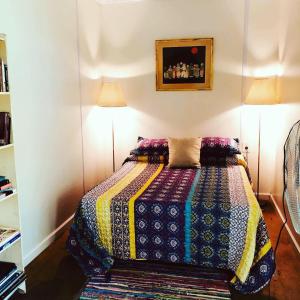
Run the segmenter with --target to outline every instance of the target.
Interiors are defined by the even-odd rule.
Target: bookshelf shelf
[[[11,241],[10,245],[8,241],[7,247],[6,247],[0,251],[0,262],[8,262],[14,264],[18,270],[24,272],[24,266],[22,253],[22,231],[20,217],[20,203],[19,195],[15,189],[13,193],[1,199],[0,200],[0,227],[11,229],[15,229],[21,233],[21,236]],[[12,102],[11,93],[9,92],[9,62],[6,45],[6,35],[0,33],[0,61],[1,69],[0,78],[2,78],[0,84],[0,111],[4,113],[5,116],[2,122],[5,126],[1,126],[7,131],[1,133],[8,144],[9,142],[9,137],[13,138],[13,121],[11,125],[11,120],[14,117],[11,108]],[[14,148],[15,146],[12,141],[11,143],[4,146],[0,146],[0,175],[3,181],[5,180],[2,185],[10,184],[11,183],[14,188],[17,188],[15,157],[15,153]],[[14,288],[11,286],[12,289],[10,294],[4,299],[6,300],[13,296],[16,291],[20,291],[26,292],[26,284],[24,280],[18,287]],[[8,122],[6,116],[12,117]],[[11,189],[10,185],[7,189]]]
[[[7,144],[9,145],[1,146],[0,147],[0,151],[6,149],[14,147],[14,145],[12,144]]]
[[[15,192],[9,195],[4,198],[0,199],[0,203],[8,200],[12,198],[17,195],[17,192]]]

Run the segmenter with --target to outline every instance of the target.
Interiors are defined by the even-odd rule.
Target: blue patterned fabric
[[[120,170],[85,195],[77,210],[68,241],[68,249],[77,260],[87,275],[91,276],[108,272],[115,258],[125,259],[154,260],[170,263],[181,263],[227,270],[235,274],[231,282],[232,287],[242,293],[255,293],[268,284],[275,269],[274,257],[263,216],[252,190],[244,167],[239,165],[230,165],[226,167],[203,166],[199,169],[170,169],[162,164],[128,161]]]

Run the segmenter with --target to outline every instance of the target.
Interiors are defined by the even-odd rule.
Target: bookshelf
[[[11,117],[11,121],[10,144],[0,146],[0,175],[6,177],[11,182],[14,189],[13,193],[5,197],[0,199],[0,227],[6,227],[15,229],[21,232],[20,209],[18,195],[16,191],[17,187],[15,160],[15,148],[13,142],[13,113],[11,109],[11,95],[9,91],[2,91],[0,94],[0,112],[9,112]],[[24,271],[24,268],[22,254],[22,234],[21,237],[17,239],[0,251],[0,261],[5,262],[11,262],[15,263],[19,271]],[[5,35],[0,33],[0,57],[5,64],[7,64],[6,37]],[[24,281],[4,299],[8,299],[17,291],[25,293],[26,291],[26,285]],[[9,65],[8,67],[8,74],[9,72]]]
[[[12,148],[14,145],[12,144],[6,144],[8,145],[0,146],[0,151],[6,149]]]

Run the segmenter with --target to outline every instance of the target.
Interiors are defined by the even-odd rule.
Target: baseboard
[[[286,224],[285,226],[289,235],[293,242],[295,246],[300,255],[300,246],[295,237],[292,231],[289,226],[289,224]],[[283,223],[285,220],[285,218],[280,209],[273,195],[271,194],[270,193],[270,198],[272,201]]]
[[[264,200],[270,200],[270,198],[271,194],[269,193],[259,193],[259,199]]]
[[[74,216],[74,214],[71,216],[65,221],[57,228],[53,231],[42,241],[33,249],[25,256],[23,261],[25,266],[26,266],[32,261],[48,247],[57,237],[65,228],[72,220]]]

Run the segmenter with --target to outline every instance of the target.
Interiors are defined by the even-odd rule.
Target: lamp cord
[[[115,133],[114,128],[115,130],[114,119],[114,111],[112,114],[112,150],[113,158],[112,156],[113,160],[113,173],[114,173],[116,168],[115,167]]]
[[[83,196],[86,192],[85,173],[85,161],[84,142],[83,123],[83,119],[82,98],[82,87],[81,74],[80,53],[80,49],[79,28],[79,5],[78,0],[76,0],[76,31],[77,37],[76,41],[77,51],[78,74],[79,95],[80,105],[80,118],[81,138],[81,142],[82,162],[82,180]]]
[[[256,194],[258,202],[260,201],[259,196],[260,198],[260,166],[261,148],[261,111],[259,111],[259,120],[258,137],[258,154],[257,171],[257,189]]]

